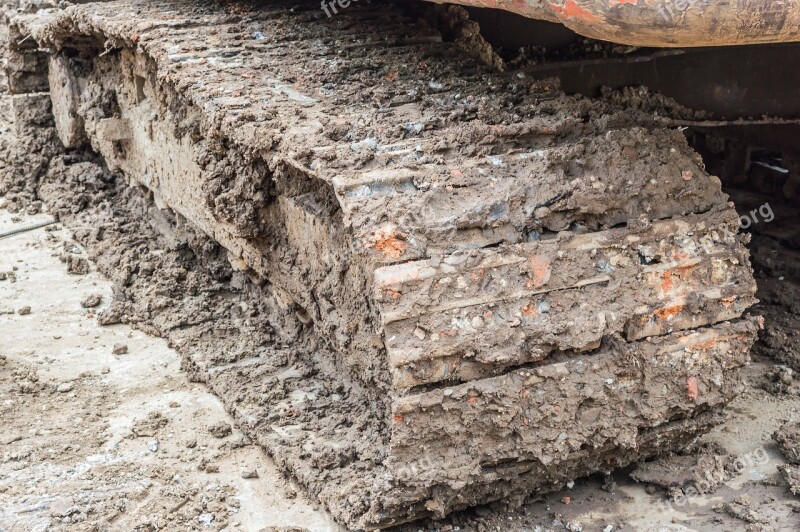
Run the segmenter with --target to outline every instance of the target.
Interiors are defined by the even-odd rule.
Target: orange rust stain
[[[683,305],[675,305],[675,306],[663,308],[655,312],[655,316],[660,320],[668,320],[680,314],[684,307]]]
[[[671,256],[672,260],[677,261],[685,260],[689,258],[690,254],[684,251],[680,250],[676,250]]]
[[[376,238],[375,249],[379,251],[386,257],[394,259],[399,259],[405,251],[407,244],[405,241],[400,238],[395,230],[393,230],[376,232]]]
[[[390,288],[386,288],[385,291],[386,295],[387,295],[393,299],[397,299],[401,298],[402,295],[400,291]]]
[[[703,351],[711,349],[717,346],[720,342],[720,338],[716,337],[704,342],[700,342],[686,345],[688,346],[686,347],[692,350]]]
[[[526,305],[521,310],[523,314],[529,317],[535,316],[537,313],[537,309],[533,306],[530,304]]]
[[[459,178],[463,176],[463,172],[459,170],[455,169],[450,172],[452,177]]]
[[[674,287],[674,283],[673,276],[683,279],[696,267],[696,265],[687,265],[665,270],[661,275],[661,286],[662,294],[667,295]]]
[[[526,398],[530,395],[530,391],[528,389],[524,389],[520,394],[522,398]]]
[[[689,398],[694,401],[698,400],[699,394],[699,388],[697,379],[694,377],[690,377],[687,382],[687,393]]]
[[[671,276],[671,271],[664,271],[662,275],[661,287],[662,293],[666,294],[670,292],[673,286],[673,282]]]
[[[401,415],[395,415],[394,418],[395,423],[401,423],[404,419],[405,418]]]
[[[467,398],[466,402],[471,405],[472,405],[476,404],[478,400],[477,397],[473,396],[472,396],[468,398]]]
[[[562,5],[558,5],[551,2],[550,5],[555,12],[563,18],[573,18],[585,22],[597,22],[601,20],[601,18],[585,8],[581,6],[574,0],[569,0]]]
[[[526,267],[530,280],[526,284],[528,288],[538,288],[546,284],[550,279],[552,273],[549,261],[545,257],[534,255],[529,258],[526,262]]]
[[[477,281],[485,275],[486,271],[485,269],[481,269],[477,271],[473,271],[470,276],[473,281]]]
[[[738,298],[735,296],[730,296],[732,297],[723,298],[721,301],[722,305],[726,308],[731,308],[731,307],[736,300]]]

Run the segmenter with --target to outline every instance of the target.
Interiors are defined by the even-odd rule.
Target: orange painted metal
[[[673,47],[723,46],[800,41],[800,0],[452,0],[457,4],[510,11],[527,17],[561,23],[581,35],[607,41],[636,46]],[[442,4],[444,0],[432,0]]]

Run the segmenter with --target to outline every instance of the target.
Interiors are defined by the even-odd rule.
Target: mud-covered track
[[[517,75],[496,73],[464,53],[462,42],[446,42],[433,25],[390,5],[357,6],[329,19],[315,5],[139,1],[80,5],[42,18],[19,17],[11,27],[18,41],[28,37],[49,52],[49,85],[58,136],[71,148],[90,147],[134,185],[145,187],[159,208],[171,210],[227,248],[231,264],[254,277],[275,304],[271,318],[277,330],[291,320],[315,342],[249,352],[235,330],[215,331],[212,323],[195,324],[232,337],[230,353],[190,351],[186,364],[215,390],[252,436],[344,522],[354,528],[375,528],[499,499],[520,500],[528,493],[684,444],[713,424],[740,387],[738,374],[758,325],[742,316],[756,291],[736,221],[716,178],[708,175],[680,133],[637,122],[621,109],[559,94]],[[298,359],[317,369],[296,370]]]

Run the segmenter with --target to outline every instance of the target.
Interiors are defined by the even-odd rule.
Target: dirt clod
[[[88,260],[84,257],[72,254],[64,254],[64,260],[67,265],[67,270],[70,274],[79,275],[86,275],[89,271],[90,266]]]
[[[773,440],[777,443],[779,449],[790,463],[794,465],[800,465],[800,423],[786,423],[782,428],[772,435]]]
[[[91,294],[81,301],[81,306],[84,308],[94,308],[98,306],[102,303],[102,296],[98,294]]]
[[[119,343],[114,345],[112,352],[115,355],[120,355],[127,354],[129,351],[128,345]]]
[[[169,420],[159,412],[153,411],[148,414],[144,419],[137,420],[132,424],[131,431],[137,437],[153,437],[157,434],[159,430],[167,425]]]
[[[702,446],[696,450],[689,450],[683,455],[674,454],[661,457],[656,460],[639,464],[630,474],[631,478],[639,482],[644,482],[670,490],[684,490],[690,487],[701,493],[713,493],[726,480],[731,476],[728,457],[718,454],[718,450],[709,446]]]
[[[215,424],[208,427],[208,431],[215,437],[220,439],[224,438],[228,436],[232,433],[232,427],[228,423],[220,422]]]
[[[241,475],[243,479],[255,479],[259,478],[259,474],[256,468],[249,468],[243,470]]]
[[[800,466],[794,465],[784,465],[778,467],[784,479],[789,486],[789,489],[793,495],[800,495]]]

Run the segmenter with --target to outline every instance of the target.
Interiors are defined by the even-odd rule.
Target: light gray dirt
[[[113,298],[111,282],[94,270],[83,276],[69,275],[59,257],[65,248],[85,256],[86,252],[73,242],[68,231],[61,229],[40,230],[0,241],[0,339],[0,530],[11,532],[47,530],[260,530],[300,525],[307,530],[339,530],[330,517],[314,508],[293,483],[284,479],[272,461],[238,429],[221,434],[213,430],[218,424],[235,424],[216,397],[203,386],[190,383],[180,368],[180,356],[163,341],[123,325],[100,327],[95,316],[107,306],[87,310],[80,305],[87,295],[101,294],[107,302]],[[27,217],[11,222],[17,216],[0,209],[0,231],[27,225],[46,217]],[[127,354],[112,354],[115,343],[129,346]],[[258,478],[242,479],[243,471],[258,471]],[[30,306],[30,313],[22,316],[16,311]]]

